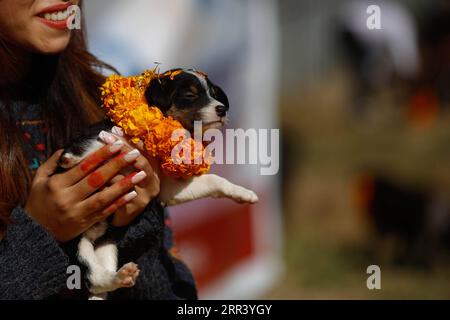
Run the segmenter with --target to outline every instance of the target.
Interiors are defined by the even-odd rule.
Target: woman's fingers
[[[121,197],[101,212],[101,217],[107,217],[112,214],[116,212],[119,208],[128,203],[134,199],[138,196],[138,194],[135,190]]]
[[[85,199],[93,193],[102,187],[111,179],[118,174],[121,170],[135,162],[136,159],[140,156],[140,152],[136,149],[134,149],[126,153],[123,153],[119,155],[91,173],[73,187],[73,191],[77,193],[81,199]]]
[[[145,171],[149,177],[154,175],[155,174],[153,169],[149,162],[144,156],[139,156],[134,164],[134,167],[135,169]]]
[[[60,157],[63,151],[61,148],[60,150],[56,151],[51,157],[38,168],[35,174],[35,180],[41,179],[43,178],[47,179],[50,175],[54,173],[54,172],[58,166],[58,160]]]
[[[124,133],[122,129],[120,127],[114,126],[111,130],[112,133],[118,136],[123,137],[124,137]]]
[[[146,178],[146,173],[142,171],[137,173],[135,172],[122,179],[111,186],[106,188],[99,192],[98,192],[82,202],[80,206],[83,206],[88,217],[97,219],[105,218],[116,210],[121,206],[135,198],[134,193],[129,193],[124,196],[129,190]]]
[[[69,187],[74,185],[84,178],[95,169],[120,151],[124,145],[123,141],[117,139],[113,144],[104,146],[98,150],[86,157],[83,161],[73,168],[66,172],[57,176],[55,176],[60,182],[61,187]]]
[[[119,174],[114,177],[109,181],[108,186],[110,186],[124,179],[125,177],[124,173],[120,173],[122,174]],[[134,172],[133,171],[133,170],[129,172],[130,173]]]

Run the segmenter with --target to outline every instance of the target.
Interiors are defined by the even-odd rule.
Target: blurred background
[[[128,1],[98,0],[85,3],[85,17],[91,50],[102,59],[114,65],[122,74],[137,74],[159,62],[162,70],[180,66],[197,68],[204,71],[227,92],[231,102],[230,128],[280,129],[281,162],[279,174],[272,176],[260,176],[259,166],[215,165],[213,171],[256,191],[262,200],[255,206],[240,206],[225,200],[203,200],[170,209],[179,254],[192,269],[197,279],[201,298],[338,299],[411,299],[450,299],[450,1],[432,0],[377,1],[353,0],[344,1],[308,0],[138,0]],[[368,290],[366,268],[377,264],[381,269],[381,290]],[[369,5],[379,5],[381,29],[368,29]]]

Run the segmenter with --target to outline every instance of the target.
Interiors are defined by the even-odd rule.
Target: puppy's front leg
[[[234,184],[222,177],[212,174],[206,174],[201,176],[195,177],[188,179],[175,179],[167,176],[163,176],[161,185],[160,200],[167,205],[171,206],[207,197],[221,198],[226,197],[231,199],[239,203],[256,203],[258,199],[257,195],[252,191],[240,186]]]

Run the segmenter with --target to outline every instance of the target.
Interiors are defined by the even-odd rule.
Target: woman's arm
[[[18,207],[13,210],[11,216],[13,223],[8,226],[5,238],[0,241],[0,300],[5,299],[11,300],[34,299],[43,299],[57,293],[66,286],[66,282],[67,276],[66,272],[69,265],[69,259],[64,253],[54,238],[41,226],[31,218],[27,214],[22,208]]]

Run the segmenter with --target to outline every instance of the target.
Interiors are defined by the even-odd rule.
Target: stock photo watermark
[[[76,265],[71,265],[67,268],[66,272],[68,276],[66,281],[66,285],[69,290],[81,290],[81,282],[82,276],[80,267]],[[368,290],[381,290],[381,268],[377,265],[371,265],[367,267],[366,272],[369,276],[366,281],[366,285]]]
[[[366,25],[369,30],[379,30],[382,28],[381,23],[381,8],[377,5],[371,5],[367,8],[366,12],[368,16],[366,21]]]
[[[381,268],[377,265],[371,265],[367,267],[366,273],[370,275],[367,279],[366,284],[367,288],[370,290],[381,290]]]
[[[66,285],[69,290],[80,290],[81,288],[81,278],[82,280],[81,270],[79,266],[75,265],[71,265],[67,267],[66,273],[68,276],[66,281]]]
[[[80,30],[81,28],[81,10],[79,6],[77,5],[72,5],[67,8],[67,16],[68,14],[67,23],[67,28],[70,30]]]
[[[208,164],[239,164],[260,165],[260,175],[276,175],[279,170],[279,155],[280,151],[279,146],[279,129],[226,129],[224,134],[220,129],[208,129],[203,132],[202,121],[194,121],[194,134],[193,138],[188,130],[180,129],[173,131],[171,139],[176,142],[183,138],[173,149],[171,154],[174,164],[189,164],[193,161],[194,164],[201,164],[203,160]],[[203,159],[196,158],[192,161],[191,156],[191,145],[184,141],[192,138],[197,142],[194,148],[194,153],[202,153],[201,149],[204,142],[208,143],[203,152]]]

